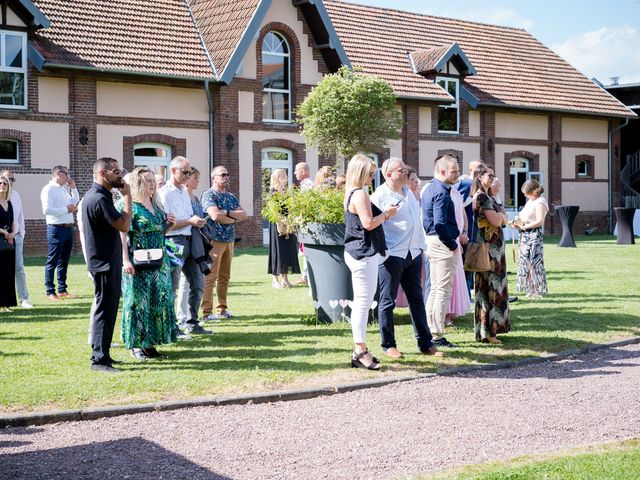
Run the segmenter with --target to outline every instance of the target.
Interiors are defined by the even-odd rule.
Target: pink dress
[[[463,266],[462,251],[459,239],[457,239],[458,245],[457,253],[458,257],[456,266],[452,281],[452,293],[448,313],[456,317],[464,315],[469,310],[471,303],[468,290]],[[451,188],[451,198],[454,204],[457,225],[460,232],[464,231],[464,223],[465,213],[462,195],[455,188]]]

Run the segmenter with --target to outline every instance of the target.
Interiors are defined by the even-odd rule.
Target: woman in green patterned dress
[[[490,268],[489,272],[476,272],[474,288],[475,300],[475,310],[474,323],[476,340],[493,344],[503,343],[497,338],[497,333],[508,333],[510,329],[507,282],[506,262],[502,226],[508,224],[508,219],[493,198],[491,187],[495,176],[493,170],[485,165],[481,165],[475,170],[472,188],[474,215],[477,231],[477,243],[489,243]]]
[[[156,184],[153,172],[143,167],[137,167],[131,174],[130,180],[133,203],[131,226],[128,234],[122,234],[123,254],[123,273],[122,292],[123,302],[122,339],[127,349],[131,349],[133,357],[143,361],[163,356],[156,350],[155,345],[177,342],[177,325],[175,316],[169,259],[165,254],[162,265],[159,269],[136,269],[132,263],[133,250],[142,249],[165,248],[164,237],[166,231],[171,228],[175,220],[174,215],[166,215],[156,200]],[[122,208],[120,201],[116,206]]]

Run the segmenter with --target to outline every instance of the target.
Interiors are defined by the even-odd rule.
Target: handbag
[[[164,249],[160,248],[154,248],[152,249],[139,249],[133,250],[133,264],[136,269],[145,270],[153,270],[161,268],[164,258]]]
[[[489,244],[484,243],[471,242],[467,244],[467,249],[464,260],[464,270],[472,272],[485,272],[490,271],[491,268],[489,254]],[[477,224],[474,220],[474,225],[477,229]],[[472,234],[471,238],[475,238]]]
[[[279,236],[284,236],[287,238],[295,231],[294,228],[288,225],[284,222],[279,220],[276,224],[276,228]]]
[[[0,253],[8,252],[16,250],[15,249],[15,244],[10,243],[3,237],[5,236],[0,236]]]

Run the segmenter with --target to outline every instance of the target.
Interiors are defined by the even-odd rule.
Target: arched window
[[[282,35],[276,32],[270,31],[264,37],[262,44],[262,71],[263,93],[263,120],[270,122],[291,122],[290,110],[291,96],[290,73],[290,49],[288,43]]]
[[[156,174],[163,175],[167,180],[169,172],[169,166],[172,156],[171,147],[167,145],[158,143],[141,143],[134,146],[134,168],[141,166],[149,167]]]

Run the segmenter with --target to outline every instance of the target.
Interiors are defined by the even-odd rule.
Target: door
[[[293,179],[292,156],[292,151],[283,148],[271,147],[262,150],[261,169],[261,186],[263,205],[269,191],[270,185],[270,179],[272,172],[276,169],[284,169],[287,173],[289,185],[292,185]],[[269,243],[269,225],[267,221],[263,219],[262,225],[263,231],[263,244],[266,245]]]

